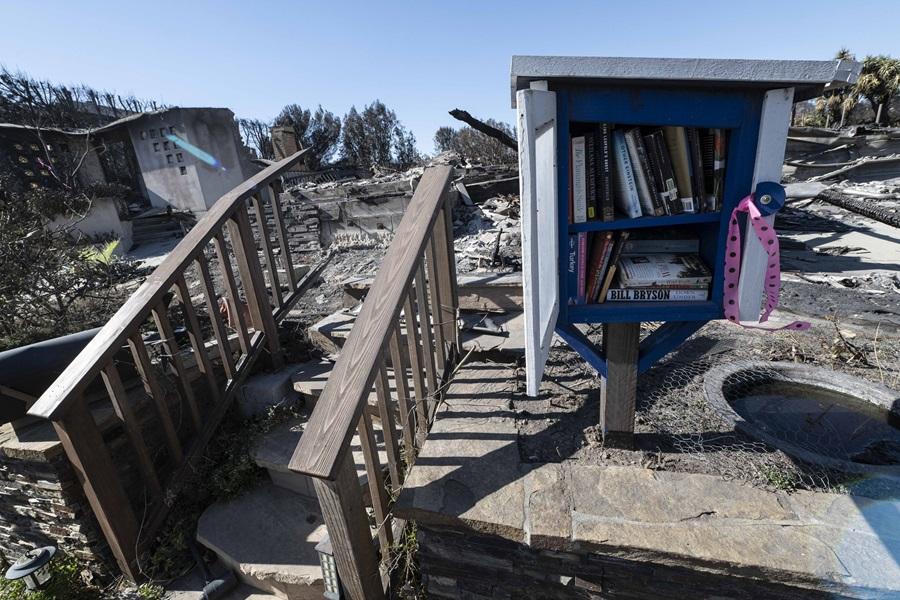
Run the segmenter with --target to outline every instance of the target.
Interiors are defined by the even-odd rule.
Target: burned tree
[[[291,104],[284,107],[274,121],[275,126],[290,126],[293,130],[299,145],[310,150],[306,158],[307,164],[312,168],[316,169],[329,162],[337,151],[341,132],[341,119],[330,112],[326,110],[320,105],[314,113],[295,104]]]

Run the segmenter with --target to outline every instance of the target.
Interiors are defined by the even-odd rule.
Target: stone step
[[[463,323],[476,324],[485,316],[502,329],[502,333],[497,335],[481,331],[475,331],[464,327],[460,334],[460,341],[463,355],[471,351],[476,358],[514,359],[524,354],[524,313],[520,311],[482,313],[465,311],[461,315]],[[357,311],[353,309],[342,309],[325,317],[308,328],[310,342],[326,354],[337,355],[348,337],[356,318]],[[405,326],[401,325],[402,345],[406,349]]]
[[[197,541],[215,552],[224,565],[232,569],[243,583],[278,597],[294,600],[321,599],[324,592],[322,573],[315,546],[328,534],[316,503],[270,483],[265,484],[231,501],[215,504],[206,509],[198,522]]]
[[[483,272],[485,273],[464,273],[457,276],[459,309],[475,311],[521,311],[523,307],[523,297],[521,273]],[[355,275],[342,281],[344,307],[351,308],[365,297],[374,280],[373,276]]]
[[[178,222],[171,220],[151,220],[141,219],[133,222],[133,231],[145,233],[146,232],[154,232],[172,230],[181,232],[181,227]]]
[[[288,467],[292,455],[303,433],[307,418],[305,416],[280,425],[262,436],[251,450],[251,457],[258,466],[267,470],[273,484],[282,488],[312,499],[317,498],[310,476],[291,471]],[[351,442],[351,449],[359,480],[367,503],[370,503],[367,477],[362,449],[358,435],[354,435]],[[379,461],[384,468],[387,464],[387,456],[385,451],[383,434],[379,423],[373,422]]]
[[[142,234],[133,234],[133,240],[134,244],[146,244],[161,241],[168,240],[172,238],[181,236],[183,232],[179,231],[169,231],[156,233]]]

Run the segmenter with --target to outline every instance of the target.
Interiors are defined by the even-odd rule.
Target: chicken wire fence
[[[697,471],[712,474],[762,487],[786,490],[803,489],[834,492],[861,491],[876,495],[892,485],[891,479],[867,477],[841,468],[834,463],[852,458],[852,451],[844,443],[845,432],[824,414],[817,420],[768,418],[763,425],[766,433],[806,451],[836,460],[827,465],[803,460],[735,429],[733,418],[708,402],[704,389],[704,379],[711,370],[735,361],[735,352],[720,352],[684,360],[669,360],[650,369],[638,379],[636,419],[638,431],[653,432],[658,438],[662,467],[667,469],[665,454],[677,455],[678,470]],[[766,391],[774,383],[793,385],[790,376],[775,368],[754,367],[733,372],[725,378],[722,393],[729,403]]]

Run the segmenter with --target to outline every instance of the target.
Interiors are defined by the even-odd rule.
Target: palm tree
[[[900,60],[884,55],[869,55],[864,60],[860,76],[855,86],[855,90],[869,101],[876,113],[875,123],[880,125],[888,117],[887,113],[890,101],[900,88]]]

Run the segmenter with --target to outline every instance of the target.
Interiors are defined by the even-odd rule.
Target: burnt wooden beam
[[[474,129],[492,138],[496,139],[513,150],[518,151],[518,146],[517,141],[504,132],[477,119],[472,116],[466,111],[459,109],[455,109],[448,112],[454,118],[467,124]]]

